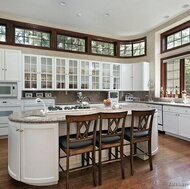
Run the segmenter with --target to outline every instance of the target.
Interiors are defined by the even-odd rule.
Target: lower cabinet
[[[174,135],[174,136],[185,139],[186,140],[190,140],[190,108],[182,107],[167,106],[163,106],[163,121],[164,131],[168,134]]]
[[[32,124],[9,122],[8,148],[8,169],[9,175],[13,178],[17,180],[28,184],[39,185],[46,185],[57,184],[59,177],[58,148],[58,144],[59,128],[58,123]]]

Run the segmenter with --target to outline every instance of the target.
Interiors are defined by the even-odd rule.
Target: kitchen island
[[[60,135],[66,134],[66,123],[65,116],[70,114],[72,115],[89,114],[101,112],[117,112],[127,110],[128,114],[126,124],[126,126],[130,126],[131,116],[131,110],[144,110],[149,108],[138,107],[136,106],[122,106],[122,109],[117,108],[113,110],[113,109],[105,107],[93,107],[89,109],[83,110],[59,111],[53,112],[49,112],[43,117],[41,110],[31,110],[20,112],[14,113],[9,116],[9,124],[8,147],[8,171],[10,176],[15,179],[22,182],[33,185],[37,185],[39,186],[57,184],[59,179],[59,147],[58,140]],[[154,119],[152,134],[152,155],[156,154],[158,150],[158,142],[157,119],[157,114],[156,112]],[[81,157],[77,156],[70,160],[73,167],[80,163],[80,158]],[[129,147],[125,147],[124,151],[129,153]],[[140,147],[146,150],[143,142]],[[140,158],[145,159],[144,156]]]

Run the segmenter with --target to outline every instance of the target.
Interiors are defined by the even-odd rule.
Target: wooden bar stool
[[[155,110],[147,110],[139,111],[133,110],[132,113],[131,127],[126,127],[125,130],[124,135],[124,139],[130,142],[130,157],[131,171],[131,175],[134,175],[133,156],[136,155],[136,149],[140,150],[141,152],[149,157],[149,160],[150,170],[153,170],[152,159],[151,148],[152,129],[154,113],[155,113]],[[137,143],[143,142],[147,141],[148,143],[148,152],[145,152],[141,149],[137,147]],[[135,150],[135,154],[134,153]]]
[[[64,171],[66,172],[66,185],[66,189],[69,189],[69,172],[74,171],[90,167],[92,167],[93,181],[94,186],[98,185],[97,184],[96,180],[95,165],[95,153],[96,135],[96,131],[98,118],[99,114],[97,112],[96,114],[78,115],[68,115],[66,116],[67,126],[67,135],[65,136],[60,136],[59,139],[59,144],[60,150],[64,151],[66,155],[65,156],[61,156],[58,158],[66,158],[66,171],[63,168],[59,163],[60,168]],[[89,153],[91,152],[92,154],[92,159],[91,157],[92,163],[90,164],[84,165],[84,164],[79,167],[74,168],[70,169],[69,166],[69,160],[71,156],[73,156],[81,154]],[[71,134],[71,131],[71,125],[75,127],[76,128],[72,130],[76,132]]]
[[[123,180],[125,178],[123,160],[123,148],[124,132],[125,122],[127,114],[127,110],[123,112],[105,113],[100,113],[100,125],[99,130],[97,133],[96,145],[98,148],[99,154],[98,169],[99,181],[99,185],[103,184],[102,183],[102,165],[108,163],[119,161],[121,166],[121,172]],[[116,154],[111,153],[112,157],[111,159],[111,155],[107,160],[102,161],[102,151],[106,149],[107,149],[110,153],[112,148],[117,148],[119,147],[120,151],[119,149],[120,154],[119,156],[115,153]]]

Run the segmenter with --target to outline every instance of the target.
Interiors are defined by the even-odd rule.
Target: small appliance
[[[17,83],[4,82],[0,82],[0,97],[17,97],[18,93],[18,88]]]
[[[119,99],[119,91],[108,91],[108,97],[112,102],[113,103],[118,103]]]

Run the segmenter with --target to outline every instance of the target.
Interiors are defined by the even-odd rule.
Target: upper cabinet
[[[149,79],[149,63],[147,62],[141,62],[143,63],[126,64],[122,64],[122,90],[137,91],[148,91],[149,89],[148,85]]]
[[[48,57],[42,56],[32,55],[24,54],[23,57],[23,64],[24,74],[23,82],[24,80],[23,87],[25,89],[53,89],[53,59],[52,57]]]
[[[21,81],[21,73],[20,75],[21,67],[21,51],[8,49],[0,49],[0,81]]]

